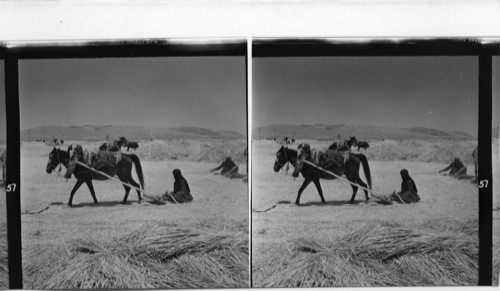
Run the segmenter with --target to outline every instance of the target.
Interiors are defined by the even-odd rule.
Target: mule
[[[273,168],[275,172],[279,172],[281,168],[289,162],[295,167],[294,173],[297,177],[300,171],[305,180],[299,190],[295,203],[296,205],[300,205],[300,198],[302,193],[309,184],[313,182],[317,189],[322,202],[326,204],[320,182],[320,179],[325,179],[332,180],[337,178],[306,163],[299,163],[298,151],[282,146],[276,153],[276,159]],[[345,175],[348,180],[361,186],[366,188],[371,189],[372,185],[370,170],[366,156],[360,153],[349,153],[349,159],[339,167],[328,167],[324,170],[330,171],[339,176]],[[368,185],[362,181],[359,175],[360,164],[362,164]],[[359,187],[351,185],[353,192],[350,201],[353,205]],[[367,190],[364,190],[367,203],[370,201]]]
[[[369,147],[369,143],[365,141],[358,141],[356,145],[357,145],[358,149],[359,152],[360,148],[364,148],[365,150]]]
[[[99,146],[99,150],[102,151],[110,150],[111,151],[119,151],[122,147],[127,146],[128,142],[126,138],[124,137],[119,137],[119,140],[116,140],[112,142],[106,142]]]
[[[128,143],[127,141],[126,148],[127,146],[127,150],[128,152],[131,147],[133,150],[137,150],[135,149],[139,148],[139,144],[137,142],[129,141]]]
[[[352,146],[357,144],[358,142],[355,136],[351,136],[349,139],[350,140],[345,140],[342,142],[335,142],[331,144],[328,148],[330,150],[334,150],[345,151],[350,150]]]
[[[138,157],[134,154],[130,154],[122,153],[121,159],[116,165],[116,174],[121,181],[141,189],[144,189],[144,180],[141,163]],[[73,199],[74,195],[83,183],[86,183],[90,191],[95,204],[98,204],[92,182],[92,180],[106,180],[109,178],[88,169],[76,163],[73,174],[77,181],[70,194],[70,198],[67,205],[72,206]],[[46,167],[46,171],[49,175],[60,163],[67,169],[70,165],[71,157],[69,151],[65,151],[55,147],[49,154],[49,160]],[[126,205],[131,187],[124,185],[125,191],[125,195],[122,203]],[[140,182],[140,186],[132,177],[132,167],[134,165]],[[142,198],[141,191],[137,190],[139,203],[142,203]]]

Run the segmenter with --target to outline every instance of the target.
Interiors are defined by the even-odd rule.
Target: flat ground
[[[22,223],[23,263],[25,268],[40,259],[45,250],[63,246],[70,240],[81,238],[94,238],[103,239],[115,237],[129,232],[148,221],[168,222],[184,228],[247,231],[248,227],[248,184],[239,179],[230,179],[212,174],[208,171],[219,164],[208,162],[173,161],[141,161],[145,178],[146,191],[160,195],[167,190],[172,191],[174,180],[171,171],[176,168],[181,169],[183,176],[188,180],[194,200],[190,203],[176,205],[172,204],[158,205],[147,203],[138,204],[137,194],[132,190],[126,206],[120,203],[124,196],[123,186],[110,181],[94,181],[94,186],[99,204],[95,205],[87,187],[83,185],[74,196],[72,209],[66,205],[69,199],[69,194],[76,181],[73,177],[67,181],[62,177],[64,170],[59,178],[55,172],[49,175],[45,171],[48,160],[48,153],[53,149],[42,143],[22,143],[21,156],[22,195],[21,199]],[[25,276],[25,288],[37,288],[31,284],[30,279]],[[245,174],[244,167],[239,171]]]
[[[338,180],[320,180],[327,203],[323,205],[314,185],[310,184],[302,194],[300,208],[294,204],[298,190],[304,180],[302,176],[294,180],[290,175],[292,168],[287,176],[284,172],[274,173],[273,168],[276,153],[280,146],[273,141],[253,141],[252,148],[252,224],[252,252],[254,264],[271,255],[272,250],[282,243],[300,238],[331,241],[370,223],[378,221],[383,222],[395,222],[405,227],[428,225],[452,225],[457,222],[478,220],[478,191],[475,185],[468,180],[459,180],[437,173],[448,164],[441,163],[406,161],[375,161],[369,159],[374,191],[380,194],[389,194],[400,189],[401,178],[399,173],[401,169],[406,168],[416,183],[422,201],[415,204],[396,204],[388,206],[377,204],[366,204],[363,192],[359,191],[356,197],[356,204],[348,204],[352,191],[350,186]],[[470,174],[475,173],[471,164],[466,171]],[[259,212],[267,209],[277,204],[276,207],[265,212]],[[366,181],[363,173],[360,178]],[[289,147],[297,149],[296,144]],[[260,283],[254,281],[255,287]]]

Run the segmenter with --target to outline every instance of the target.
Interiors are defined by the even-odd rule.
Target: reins
[[[289,166],[291,163],[289,159],[288,158],[287,151],[288,153],[288,148],[285,148],[285,149],[284,153],[286,162],[282,164],[278,161],[278,165],[280,166],[280,170],[281,170],[285,173],[285,177],[287,174],[288,176]],[[283,167],[286,166],[286,169]]]

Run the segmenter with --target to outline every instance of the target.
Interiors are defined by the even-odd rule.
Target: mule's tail
[[[367,181],[370,190],[371,188],[372,190],[372,183],[370,169],[367,158],[366,157],[364,154],[357,154],[356,156],[359,158],[363,166],[363,168]]]
[[[143,189],[145,188],[145,184],[144,179],[142,168],[139,157],[135,154],[127,154],[127,156],[131,158],[132,162],[134,163],[141,187]]]

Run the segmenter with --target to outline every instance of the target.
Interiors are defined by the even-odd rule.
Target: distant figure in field
[[[221,169],[222,169],[221,173],[219,174],[229,176],[233,174],[237,174],[238,172],[238,167],[234,162],[231,157],[227,157],[219,166],[209,171],[212,172],[217,171]]]
[[[112,142],[106,142],[102,144],[99,148],[100,151],[113,151],[113,152],[117,151],[121,151],[121,148],[127,145],[128,142],[125,137],[120,137],[119,140],[116,140]]]
[[[291,143],[295,143],[295,138],[292,138],[291,141]]]
[[[248,174],[248,147],[246,147],[244,151],[244,155],[246,160],[246,170]]]
[[[449,175],[454,177],[459,178],[462,176],[465,176],[466,174],[467,167],[461,162],[459,158],[455,158],[453,162],[447,167],[439,171],[439,173],[445,172],[450,170]]]
[[[369,143],[366,141],[358,141],[356,145],[358,146],[358,150],[359,152],[360,148],[364,148],[365,150],[369,147]]]
[[[168,194],[168,189],[163,196],[163,199],[167,201],[174,202],[171,196],[173,196],[175,200],[179,203],[189,202],[193,200],[187,180],[183,177],[180,170],[176,168],[173,172],[174,180],[175,178],[173,192],[169,193]]]
[[[126,144],[127,150],[128,152],[131,147],[134,151],[135,150],[139,147],[139,144],[136,142],[130,141]]]
[[[331,144],[328,148],[329,150],[346,151],[350,150],[352,146],[357,144],[358,142],[354,135],[349,138],[349,140],[345,140],[342,142],[335,142]]]
[[[472,156],[474,160],[475,180],[477,183],[478,181],[478,146],[476,146],[473,151]]]
[[[0,162],[2,169],[2,179],[4,186],[6,183],[6,164],[7,152],[5,149],[0,156]]]

